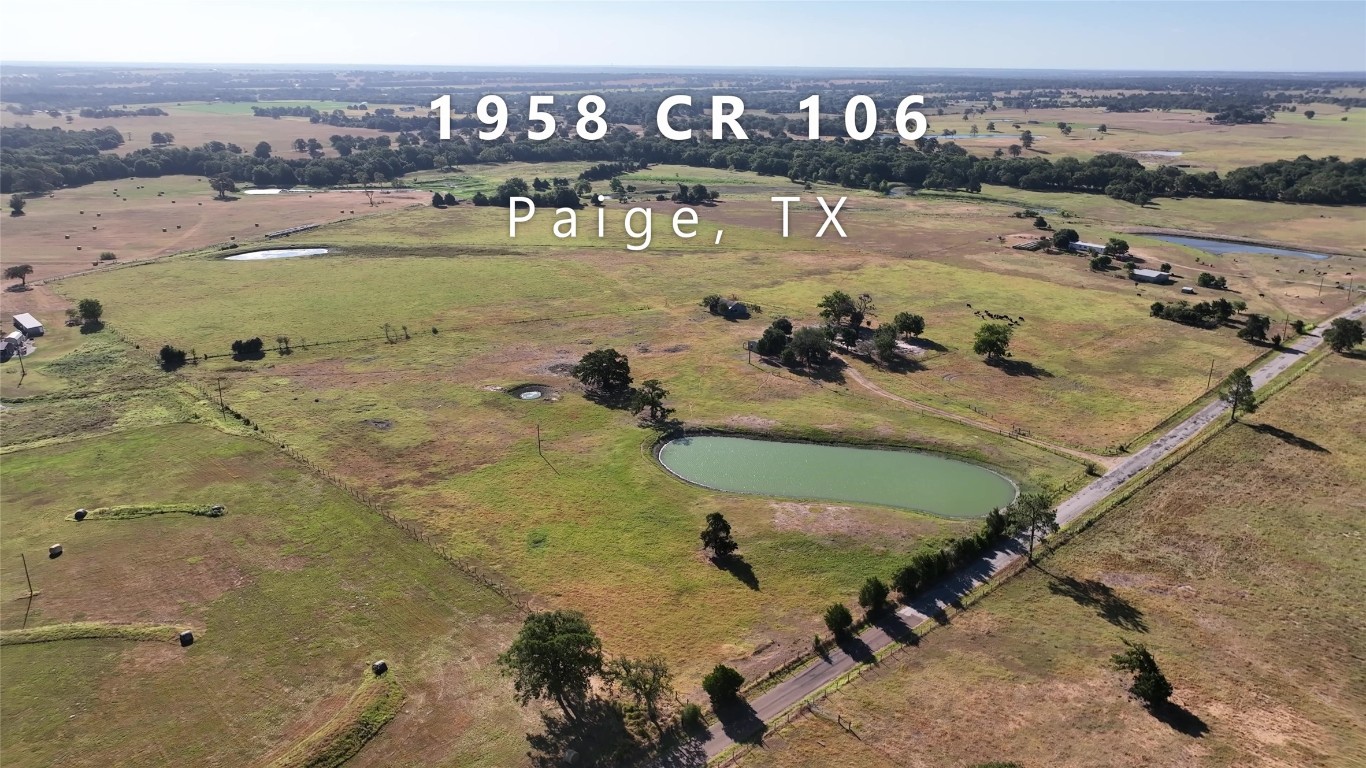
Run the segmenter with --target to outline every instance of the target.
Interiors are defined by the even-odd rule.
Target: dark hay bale
[[[81,508],[76,510],[74,514],[74,519],[77,521],[81,521],[85,519],[88,514],[88,510]]]
[[[373,672],[376,676],[380,676],[386,673],[388,668],[386,660],[378,660],[372,663],[371,668]]]
[[[188,630],[180,631],[178,638],[181,646],[186,647],[191,646],[194,642],[194,637],[192,631]]]
[[[54,544],[49,547],[49,558],[54,559],[61,556],[63,552],[63,546],[60,544]]]

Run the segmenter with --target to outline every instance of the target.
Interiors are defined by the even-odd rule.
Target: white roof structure
[[[42,323],[29,313],[22,313],[13,316],[13,320],[18,324],[25,328],[37,328],[42,327]]]

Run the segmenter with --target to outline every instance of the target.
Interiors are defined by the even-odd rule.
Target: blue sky
[[[0,43],[0,59],[7,61],[58,61],[486,66],[754,67],[759,66],[1157,70],[1366,71],[1366,0],[1335,2],[1136,2],[1097,0],[1089,2],[888,2],[701,2],[694,0],[611,2],[459,2],[452,0],[178,0],[112,0],[6,2],[0,16],[8,30]]]

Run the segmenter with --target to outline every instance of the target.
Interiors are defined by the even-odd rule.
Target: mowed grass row
[[[491,593],[468,582],[449,564],[264,442],[184,424],[136,430],[12,454],[4,458],[5,526],[0,574],[8,588],[0,613],[5,631],[23,625],[27,601],[16,600],[25,582],[18,555],[25,552],[37,595],[27,618],[29,628],[80,621],[166,624],[204,629],[195,645],[76,640],[6,647],[2,660],[4,733],[0,740],[8,765],[250,764],[319,728],[346,702],[369,661],[385,657],[425,706],[402,715],[385,733],[411,741],[412,754],[469,765],[513,765],[522,760],[524,721],[491,661],[518,624],[515,613]],[[137,520],[75,523],[67,519],[73,509],[131,503],[224,504],[228,513],[221,518],[163,515]],[[56,560],[44,557],[48,545],[59,541],[66,551]]]
[[[753,766],[878,766],[894,764],[915,765],[973,764],[993,760],[1055,766],[1094,765],[1099,754],[1110,764],[1161,766],[1355,765],[1366,752],[1366,718],[1361,707],[1362,603],[1357,597],[1366,585],[1359,547],[1364,532],[1359,505],[1366,479],[1365,435],[1356,416],[1366,402],[1360,358],[1329,357],[1275,397],[1245,423],[1232,426],[1034,569],[988,596],[883,671],[848,686],[820,706],[852,726],[858,739],[814,716],[765,740],[771,746],[743,762]],[[1121,637],[1147,644],[1175,689],[1174,700],[1190,713],[1169,723],[1152,716],[1127,695],[1128,677],[1110,669],[1109,656],[1122,650]]]

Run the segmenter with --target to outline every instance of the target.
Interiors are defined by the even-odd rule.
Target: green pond
[[[922,511],[941,516],[959,518],[977,517],[1012,502],[1017,491],[1013,483],[998,473],[976,465],[928,453],[761,440],[721,436],[675,438],[661,447],[658,460],[670,471],[685,480],[717,490],[771,496],[870,504]]]

